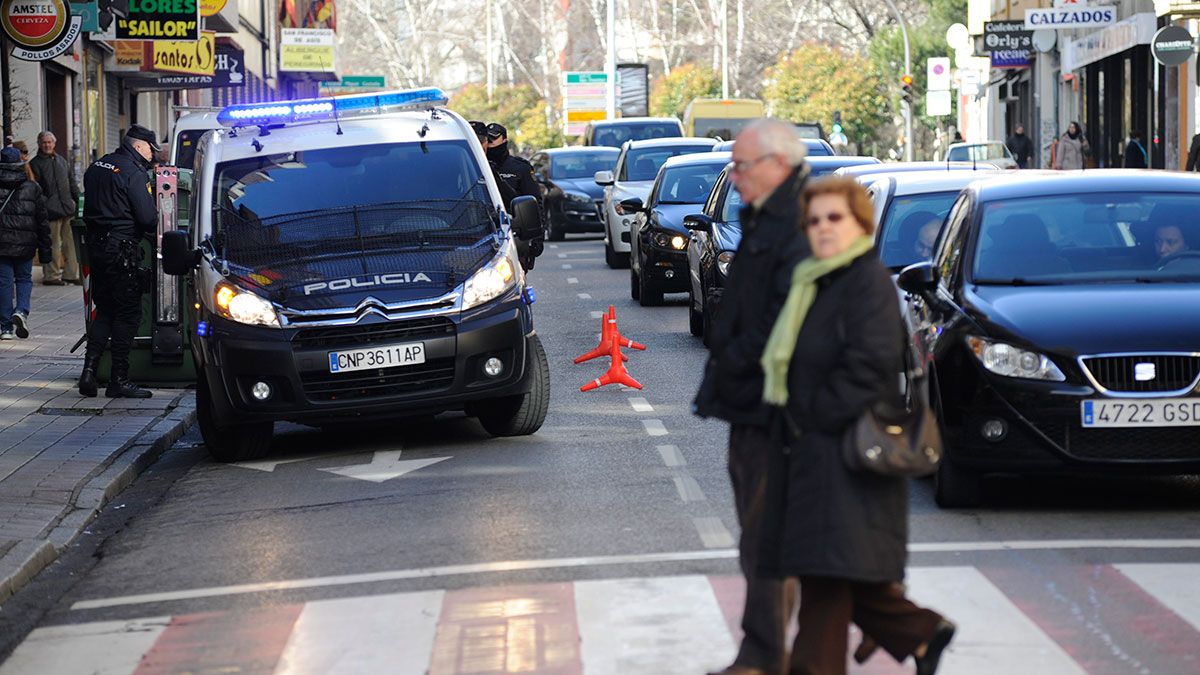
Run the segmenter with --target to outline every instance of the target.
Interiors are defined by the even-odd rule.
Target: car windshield
[[[1200,282],[1200,229],[1194,216],[1200,209],[1200,195],[1175,193],[1106,193],[1003,200],[985,204],[976,247],[973,276],[976,283],[1006,285],[1042,284]]]
[[[832,156],[833,154],[825,143],[817,139],[804,139],[807,149],[807,154],[810,156]]]
[[[983,161],[1009,158],[1004,144],[998,143],[987,143],[962,146],[951,148],[947,157],[947,161]]]
[[[942,192],[899,196],[893,198],[884,215],[878,233],[880,256],[884,264],[895,271],[915,263],[931,260],[932,248],[943,223],[959,192],[955,191]]]
[[[727,190],[721,219],[723,222],[736,224],[740,222],[740,211],[742,204],[740,193],[731,185]]]
[[[565,179],[592,178],[596,172],[613,170],[619,151],[614,150],[597,150],[593,152],[572,152],[568,154],[555,155],[551,160],[551,177],[557,179]]]
[[[670,158],[676,156],[710,151],[711,143],[702,145],[676,145],[664,147],[653,147],[634,149],[628,151],[621,174],[617,179],[623,181],[653,181],[656,177],[661,166]]]
[[[649,122],[614,124],[597,127],[594,132],[592,144],[598,146],[605,146],[619,148],[627,141],[681,137],[681,133],[679,123],[668,122]]]
[[[658,204],[703,204],[707,199],[716,180],[726,163],[722,162],[709,164],[668,168],[663,172],[657,199]]]
[[[695,119],[694,124],[694,136],[714,138],[720,138],[724,140],[731,140],[755,118],[738,118],[734,119],[722,118],[712,118],[710,119]]]

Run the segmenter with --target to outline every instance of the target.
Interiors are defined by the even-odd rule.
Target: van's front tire
[[[492,436],[503,437],[530,435],[537,432],[543,424],[548,411],[550,396],[550,380],[548,359],[539,338],[535,334],[531,341],[531,358],[528,364],[529,374],[532,379],[530,391],[524,394],[480,402],[474,409],[483,428]]]
[[[205,375],[201,374],[198,379],[197,398],[197,421],[206,446],[212,458],[219,462],[236,462],[260,459],[268,455],[273,435],[273,422],[260,422],[230,425],[222,422],[214,412],[214,405]]]

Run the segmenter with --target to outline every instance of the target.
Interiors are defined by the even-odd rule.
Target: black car
[[[742,234],[740,220],[741,198],[729,179],[729,168],[725,168],[717,179],[701,213],[686,217],[684,226],[691,231],[687,252],[690,285],[689,290],[689,326],[691,334],[698,337],[705,336],[727,279],[728,270],[740,242]]]
[[[621,203],[623,212],[636,214],[631,231],[631,297],[644,306],[662,305],[664,293],[689,291],[687,247],[690,235],[684,221],[687,216],[698,213],[710,196],[714,183],[730,161],[730,153],[701,153],[674,157],[666,161],[659,171],[645,204],[635,197]]]
[[[1110,171],[1083,171],[1054,177],[1016,175],[973,183],[954,202],[931,261],[911,265],[900,274],[899,285],[910,294],[907,306],[915,350],[932,371],[931,392],[946,439],[946,455],[936,477],[936,499],[941,506],[963,506],[979,502],[981,476],[990,473],[1192,474],[1200,471],[1200,233],[1193,215],[1200,210],[1200,177],[1189,173]]]
[[[546,238],[552,241],[562,241],[567,233],[603,233],[604,227],[601,212],[604,194],[603,188],[595,183],[594,174],[599,171],[612,171],[620,151],[616,148],[600,147],[564,147],[541,151],[531,158],[537,180],[542,190],[546,219]]]

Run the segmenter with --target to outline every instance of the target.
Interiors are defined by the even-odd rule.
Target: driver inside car
[[[1160,225],[1155,229],[1154,240],[1155,249],[1160,263],[1184,251],[1190,250],[1190,246],[1180,227],[1176,225]]]

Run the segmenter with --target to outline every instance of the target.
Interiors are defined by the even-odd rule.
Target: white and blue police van
[[[536,301],[516,254],[514,234],[533,237],[540,231],[539,206],[531,196],[503,203],[481,146],[465,119],[447,109],[443,91],[431,88],[362,95],[229,106],[216,115],[221,128],[198,139],[193,164],[190,229],[163,232],[159,248],[164,272],[189,277],[193,356],[197,369],[197,422],[212,456],[224,462],[263,457],[269,450],[275,421],[334,427],[464,410],[494,436],[531,435],[542,426],[549,404],[549,363],[534,327],[531,306]]]

